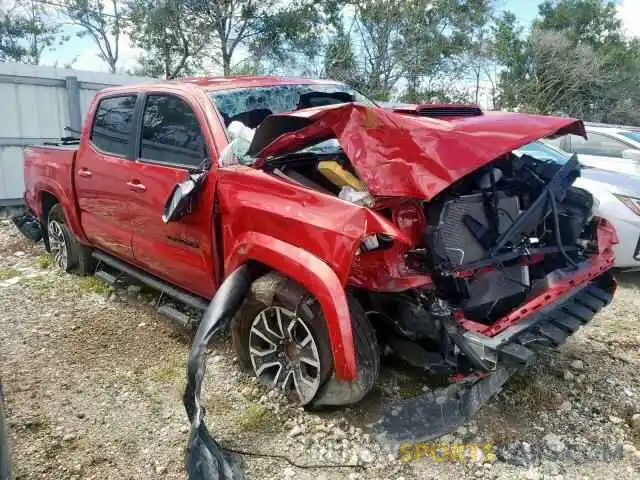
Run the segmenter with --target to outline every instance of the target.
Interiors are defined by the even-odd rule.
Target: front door
[[[74,181],[80,211],[82,227],[88,239],[96,246],[125,260],[133,260],[131,211],[129,200],[131,192],[127,183],[134,165],[133,158],[134,135],[133,130],[135,106],[137,98],[137,94],[119,94],[118,96],[106,97],[101,99],[94,113],[94,121],[87,141],[83,141],[75,160]]]
[[[137,191],[133,205],[133,249],[136,263],[149,272],[183,288],[205,297],[211,297],[215,291],[214,257],[212,240],[213,232],[213,211],[215,188],[215,171],[211,171],[201,189],[195,196],[191,213],[178,220],[165,224],[161,219],[165,204],[175,185],[186,179],[190,169],[197,168],[207,156],[204,138],[200,122],[191,106],[182,98],[173,94],[158,93],[146,95],[141,123],[139,146],[135,168],[129,181]]]

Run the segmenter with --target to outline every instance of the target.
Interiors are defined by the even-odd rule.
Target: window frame
[[[154,96],[172,96],[177,98],[186,104],[192,111],[194,115],[201,135],[203,140],[203,156],[201,160],[208,159],[213,166],[211,158],[211,150],[207,142],[207,138],[201,122],[191,101],[183,95],[176,91],[156,90],[150,90],[142,93],[139,98],[139,104],[137,112],[135,135],[135,149],[133,152],[134,161],[145,164],[152,164],[193,171],[198,169],[198,165],[194,165],[175,162],[168,162],[141,157],[142,139],[142,131],[144,123],[144,115],[148,98]]]
[[[138,112],[140,99],[142,95],[136,91],[132,91],[130,92],[120,92],[102,96],[98,100],[96,107],[92,113],[93,117],[91,120],[91,128],[88,135],[88,142],[94,150],[103,155],[128,160],[133,160],[134,158],[135,150],[134,149],[137,137]],[[99,110],[102,103],[106,100],[124,97],[135,97],[132,119],[132,126],[130,134],[129,132],[130,140],[128,147],[128,151],[125,155],[107,151],[99,147],[93,140],[93,133]]]
[[[606,133],[595,131],[590,132],[586,131],[588,136],[593,135],[597,137],[603,137],[608,140],[616,142],[623,145],[628,149],[634,148],[624,141],[620,139]],[[615,156],[605,155],[601,153],[596,154],[594,153],[579,153],[574,150],[574,139],[570,137],[570,152],[579,155],[586,155],[591,156],[612,158],[619,159],[623,159],[623,156]],[[585,140],[588,142],[589,138]]]

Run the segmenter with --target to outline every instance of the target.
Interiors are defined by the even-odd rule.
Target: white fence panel
[[[61,137],[70,134],[63,129],[67,126],[79,130],[95,93],[104,87],[152,80],[147,78],[57,68],[10,63],[0,63],[0,207],[21,204],[24,188],[22,153],[24,146],[58,140]]]

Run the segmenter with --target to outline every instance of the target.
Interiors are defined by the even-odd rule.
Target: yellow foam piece
[[[318,163],[318,167],[319,172],[335,185],[341,187],[349,186],[355,190],[359,191],[363,191],[366,189],[366,185],[359,179],[350,172],[342,167],[338,162],[331,160],[326,160]]]

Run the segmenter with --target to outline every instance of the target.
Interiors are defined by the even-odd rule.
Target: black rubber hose
[[[556,200],[553,192],[549,191],[548,194],[551,207],[554,225],[554,231],[556,242],[560,252],[565,259],[573,268],[577,270],[579,268],[577,264],[571,259],[564,249],[562,242],[560,230],[559,220],[559,216],[557,208]]]

